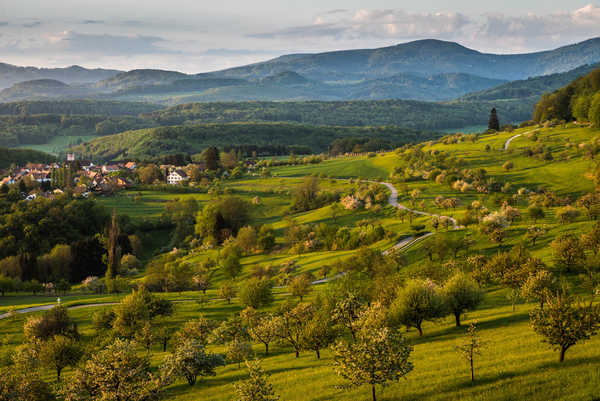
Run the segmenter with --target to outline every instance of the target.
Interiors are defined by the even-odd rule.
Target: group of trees
[[[600,69],[595,69],[586,75],[579,78],[562,88],[551,94],[544,94],[536,106],[533,117],[533,120],[539,123],[552,120],[559,121],[569,121],[576,120],[582,122],[592,122],[596,127],[600,126],[600,96],[597,95],[600,90]]]

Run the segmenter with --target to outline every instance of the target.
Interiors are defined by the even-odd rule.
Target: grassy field
[[[484,347],[475,367],[476,382],[470,383],[467,363],[455,348],[464,340],[465,327],[456,328],[449,317],[424,325],[424,336],[419,338],[413,329],[405,334],[415,348],[411,358],[416,368],[405,379],[379,391],[379,400],[574,400],[598,400],[600,384],[600,335],[569,350],[564,363],[558,363],[558,356],[529,326],[529,313],[535,305],[519,302],[513,312],[507,289],[491,286],[486,289],[485,301],[478,309],[467,314],[462,323],[478,322]],[[474,142],[424,144],[423,151],[443,151],[454,157],[461,168],[484,168],[489,176],[503,183],[510,183],[510,195],[522,187],[535,190],[542,186],[574,201],[577,197],[594,189],[594,183],[588,176],[595,163],[581,151],[580,143],[588,143],[600,135],[600,131],[582,127],[538,129],[536,140],[527,135],[514,139],[508,151],[501,150],[510,136],[531,132],[532,128],[483,136]],[[272,178],[250,177],[224,182],[224,191],[248,200],[260,197],[260,204],[252,207],[252,224],[271,224],[276,230],[278,243],[283,243],[284,218],[289,216],[298,224],[325,224],[351,227],[364,220],[380,224],[396,236],[370,245],[381,250],[391,247],[397,239],[412,232],[409,220],[401,221],[390,206],[380,210],[344,211],[335,220],[330,206],[290,215],[289,210],[294,190],[304,176],[313,174],[335,178],[358,178],[374,180],[388,180],[395,167],[408,168],[399,153],[389,152],[375,157],[335,158],[319,164],[272,168]],[[263,357],[263,347],[255,344],[253,348],[271,378],[275,390],[282,400],[352,400],[369,399],[367,387],[346,391],[338,387],[343,383],[333,370],[331,352],[325,349],[320,360],[308,350],[295,359],[291,348],[281,345],[273,346],[271,355]],[[424,211],[456,217],[462,216],[471,202],[478,199],[491,210],[499,209],[489,194],[456,191],[447,185],[422,180],[395,184],[400,190],[400,203],[411,204],[407,192],[420,189],[419,201],[425,201]],[[175,329],[201,314],[211,319],[222,320],[242,308],[237,299],[229,305],[217,298],[216,290],[226,279],[218,272],[207,294],[211,301],[203,306],[196,301],[201,294],[193,292],[160,294],[176,302],[176,314],[160,323]],[[168,387],[166,399],[180,401],[234,399],[233,383],[248,376],[246,370],[232,364],[218,369],[215,377],[204,378],[194,388],[181,381]],[[98,198],[103,204],[135,219],[160,217],[167,201],[176,198],[194,197],[202,205],[218,195],[128,191],[114,197]],[[290,254],[284,248],[270,254],[255,254],[242,258],[243,271],[238,280],[243,283],[254,265],[277,265],[293,259],[300,265],[299,271],[316,273],[325,264],[335,266],[339,260],[350,258],[357,250],[311,252],[298,255]],[[524,242],[526,230],[534,222],[526,216],[527,200],[521,197],[516,204],[523,216],[508,227],[506,241],[501,246],[492,242],[472,226],[453,231],[439,230],[437,236],[468,236],[474,241],[467,253],[491,255]],[[561,224],[556,217],[557,207],[545,208],[546,216],[536,223],[548,231],[534,246],[526,242],[527,249],[553,269],[554,264],[549,243],[561,233],[586,233],[593,224],[584,213],[572,224]],[[22,327],[25,315],[0,320],[0,356],[22,341]],[[15,306],[26,307],[56,302],[54,297],[8,296],[0,298],[0,313]],[[408,262],[402,273],[407,277],[428,261],[423,242],[405,251]],[[93,342],[95,334],[91,326],[92,309],[71,310],[86,342]],[[112,296],[75,294],[61,298],[66,305],[117,301],[124,295]],[[553,161],[523,156],[523,149],[541,144],[552,150]],[[194,249],[181,260],[194,265],[217,254],[218,250]],[[353,188],[349,181],[321,178],[321,188],[343,192]],[[438,195],[458,198],[462,203],[454,210],[439,209],[433,202]],[[276,288],[273,308],[290,297],[285,288]],[[151,355],[152,366],[158,369],[165,354],[155,346]],[[417,217],[411,223],[425,225],[432,231],[429,217]],[[567,277],[575,292],[582,294],[575,277]],[[328,284],[316,286],[309,297],[328,289]],[[508,171],[501,166],[510,160],[515,167]],[[54,381],[52,372],[44,371],[45,380]],[[223,347],[211,345],[210,350],[221,352]]]

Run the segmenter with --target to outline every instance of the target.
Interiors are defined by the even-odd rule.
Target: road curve
[[[530,131],[529,131],[519,134],[513,136],[508,139],[507,140],[504,145],[504,149],[505,151],[509,149],[508,148],[511,142],[515,139],[524,135],[527,135],[535,131],[532,130]]]
[[[452,222],[454,230],[459,228],[458,223],[455,218],[449,216],[445,216],[411,209],[402,204],[398,202],[398,192],[396,188],[390,183],[384,182],[380,182],[380,184],[386,186],[391,192],[388,200],[388,204],[396,208],[405,210],[412,213],[419,215],[435,217],[444,218],[448,219]]]

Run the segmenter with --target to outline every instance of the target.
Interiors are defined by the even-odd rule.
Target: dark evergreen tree
[[[489,121],[488,128],[491,130],[499,131],[500,130],[500,126],[498,118],[496,109],[494,107],[491,111]]]
[[[105,275],[107,280],[112,280],[115,276],[119,274],[120,261],[121,257],[121,248],[119,244],[120,229],[117,217],[116,210],[113,210],[110,227],[108,228],[107,243],[107,249],[108,253],[106,262],[107,268]]]
[[[211,170],[217,170],[219,167],[219,160],[220,158],[218,149],[214,147],[210,147],[205,150],[204,155],[205,164],[206,169]]]

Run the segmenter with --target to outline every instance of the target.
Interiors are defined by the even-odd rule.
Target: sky
[[[492,2],[479,0],[422,0],[416,1],[380,0],[148,0],[0,0],[0,62],[26,66],[53,67],[79,65],[89,68],[111,68],[123,70],[153,68],[195,73],[211,71],[267,60],[285,54],[390,46],[415,40],[429,38],[452,41],[482,52],[505,53],[519,53],[551,49],[600,36],[600,5],[589,1],[505,0]]]

